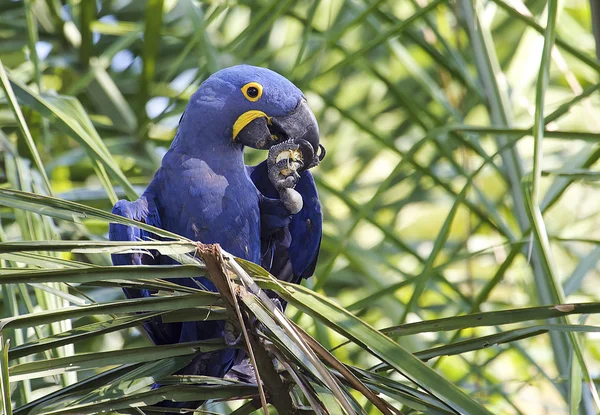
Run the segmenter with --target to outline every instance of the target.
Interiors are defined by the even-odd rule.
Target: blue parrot
[[[229,253],[261,265],[280,279],[296,283],[313,275],[318,255],[322,232],[322,215],[316,187],[309,168],[317,164],[325,151],[320,145],[318,126],[302,92],[286,78],[270,70],[246,65],[240,65],[221,70],[206,79],[192,96],[183,114],[175,137],[151,183],[139,199],[132,202],[121,200],[113,206],[113,213],[158,227],[204,243],[218,243]],[[158,317],[143,325],[153,343],[160,345],[223,337],[224,321],[201,321],[164,324]],[[178,373],[222,377],[232,367],[237,351],[231,347],[223,350],[201,354]],[[167,265],[177,263],[166,255],[114,254],[112,258],[114,265]],[[108,237],[113,241],[135,241],[160,238],[139,228],[111,223]],[[243,155],[244,146],[269,150],[268,159],[256,166],[245,166]],[[176,278],[171,281],[184,286],[217,291],[209,279],[200,276],[193,278]],[[127,298],[149,297],[154,294],[151,290],[124,288]],[[293,162],[283,153],[300,155],[299,169],[286,170]],[[165,406],[183,406],[164,402]]]

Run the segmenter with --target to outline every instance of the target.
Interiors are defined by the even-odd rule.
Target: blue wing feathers
[[[309,278],[313,275],[318,257],[322,233],[322,214],[316,186],[310,171],[304,171],[301,176],[295,188],[302,196],[304,203],[303,209],[295,215],[291,216],[288,223],[283,224],[281,212],[276,211],[277,208],[263,202],[261,206],[261,225],[262,229],[261,240],[261,265],[278,278],[287,281],[297,283],[303,278]],[[259,165],[247,168],[248,173],[257,188],[263,196],[273,199],[279,199],[278,192],[268,179],[267,163],[263,162]],[[272,228],[279,228],[275,233]]]
[[[144,195],[134,202],[123,200],[119,200],[112,209],[112,213],[133,220],[151,225],[157,227],[161,226],[160,218],[152,200],[148,201],[148,197]],[[146,231],[132,226],[120,224],[112,223],[109,226],[109,239],[112,241],[129,241],[133,242],[147,240],[157,240],[157,236]],[[139,253],[130,253],[128,254],[113,254],[112,258],[114,265],[158,265],[159,261],[156,255],[147,255]]]
[[[149,204],[146,195],[133,202],[119,200],[112,209],[112,213],[130,219],[156,226],[160,226],[160,219],[153,203]],[[143,324],[146,331],[153,342],[160,345],[176,343],[179,338],[181,330],[181,323],[163,324],[159,318],[155,318]],[[155,235],[135,227],[121,224],[109,223],[109,240],[114,241],[126,241],[135,242],[143,240],[157,239]],[[160,256],[156,252],[151,255],[138,253],[116,254],[111,255],[114,265],[156,265],[160,263]],[[152,296],[155,292],[145,289],[122,288],[128,298],[143,298]]]
[[[304,202],[304,207],[298,214],[294,216],[290,224],[290,233],[292,237],[289,252],[294,274],[301,278],[309,278],[313,275],[317,260],[322,236],[322,213],[315,183],[310,171],[306,171],[302,173],[301,178],[296,186],[296,190],[301,194]]]
[[[187,322],[163,324],[160,318],[155,318],[143,324],[144,328],[154,343],[160,345],[200,340],[218,337],[222,331],[223,322],[217,321]],[[153,226],[161,227],[160,215],[152,196],[147,192],[139,200],[131,202],[123,200],[118,201],[113,208],[113,213],[130,219],[146,223]],[[162,256],[154,251],[151,255],[138,253],[112,254],[113,265],[157,265],[178,264],[168,256]],[[153,234],[135,227],[126,225],[111,223],[109,227],[109,240],[114,241],[127,241],[156,240],[160,238]],[[216,291],[215,286],[207,279],[203,277],[195,278],[172,278],[172,282],[188,287]],[[140,298],[152,296],[155,292],[144,289],[123,288],[127,298]],[[225,362],[232,361],[232,352],[223,352],[220,356]],[[231,364],[220,365],[218,370],[227,370]],[[157,184],[153,183],[150,188]]]

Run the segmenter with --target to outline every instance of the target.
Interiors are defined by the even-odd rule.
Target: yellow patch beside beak
[[[242,114],[234,123],[233,128],[232,140],[235,141],[237,136],[243,128],[255,119],[262,117],[266,118],[268,123],[270,124],[270,118],[264,112],[257,110],[251,110]]]

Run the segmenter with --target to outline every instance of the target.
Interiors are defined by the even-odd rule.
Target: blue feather
[[[263,230],[261,234],[261,265],[279,279],[295,283],[304,278],[310,278],[313,274],[318,258],[322,234],[322,214],[316,186],[311,171],[303,171],[295,189],[302,197],[304,203],[301,211],[295,215],[291,216],[288,223],[282,226],[281,214],[272,215],[270,210],[266,212],[261,211],[261,218]],[[279,199],[278,192],[268,178],[267,163],[264,162],[256,166],[247,168],[251,177],[258,190],[266,197],[273,199]]]

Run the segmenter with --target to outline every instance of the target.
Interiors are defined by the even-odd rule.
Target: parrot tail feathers
[[[248,356],[243,352],[239,352],[234,362],[234,364],[226,374],[224,378],[242,382],[246,383],[257,384],[256,374],[251,364]]]

